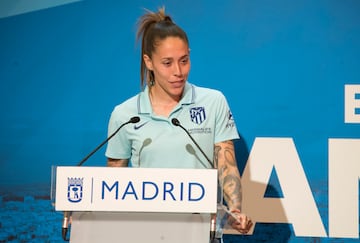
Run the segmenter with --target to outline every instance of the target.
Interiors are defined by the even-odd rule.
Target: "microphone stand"
[[[188,131],[181,125],[179,120],[176,118],[174,118],[171,120],[173,125],[178,126],[184,130],[202,154],[213,169],[215,168],[213,164],[205,153],[198,144]]]
[[[77,165],[77,166],[81,166],[96,152],[114,136],[119,132],[121,128],[130,123],[137,123],[141,120],[140,119],[138,116],[134,116],[136,117],[133,117],[128,121],[124,123],[107,138],[92,151],[80,161]],[[68,241],[71,240],[67,237],[68,233],[69,226],[71,219],[71,212],[67,211],[64,211],[63,221],[62,228],[62,237],[64,241]]]
[[[205,158],[210,165],[212,169],[215,169],[214,165],[210,160],[208,157],[188,131],[187,129],[182,126],[180,122],[177,118],[173,118],[171,121],[173,125],[178,126],[183,129],[193,142]],[[211,214],[210,229],[210,240],[211,242],[215,240],[216,232],[216,220],[217,214]],[[188,147],[187,149],[189,149]]]

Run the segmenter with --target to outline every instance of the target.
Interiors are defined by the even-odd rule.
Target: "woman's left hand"
[[[244,214],[241,213],[240,210],[236,209],[232,210],[231,211],[233,215],[229,215],[228,220],[229,225],[233,226],[231,227],[243,234],[246,234],[251,228],[253,224],[250,218]],[[234,218],[235,216],[236,218],[236,219]]]

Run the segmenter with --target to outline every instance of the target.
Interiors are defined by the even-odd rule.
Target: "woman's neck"
[[[152,87],[149,91],[149,97],[152,109],[154,114],[161,116],[168,117],[173,109],[176,107],[179,102],[180,98],[181,97],[175,97],[177,98],[172,97],[169,95],[164,95],[158,94]]]

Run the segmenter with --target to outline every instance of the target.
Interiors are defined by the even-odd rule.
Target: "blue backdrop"
[[[40,195],[40,188],[50,184],[50,165],[74,165],[106,138],[108,119],[114,106],[140,91],[139,68],[140,58],[139,47],[135,44],[136,20],[144,12],[144,8],[154,10],[164,5],[173,18],[188,34],[190,41],[192,68],[189,79],[192,83],[221,90],[227,97],[240,133],[243,139],[237,150],[239,166],[242,173],[256,137],[292,138],[295,145],[327,231],[328,143],[328,138],[360,138],[360,122],[346,122],[344,116],[344,90],[346,85],[360,85],[360,2],[355,0],[301,1],[274,0],[270,1],[249,0],[209,1],[129,1],[101,0],[67,1],[5,1],[0,3],[0,107],[1,111],[0,142],[0,185],[3,203],[9,201],[14,192],[29,196]],[[87,161],[87,165],[105,165],[104,148]],[[271,177],[271,185],[281,191],[275,175]],[[305,240],[291,234],[289,241]],[[353,238],[344,238],[340,241],[358,241]],[[360,115],[359,108],[355,108],[355,116]],[[355,100],[360,99],[360,94],[355,94]],[[321,240],[336,240],[326,237]]]

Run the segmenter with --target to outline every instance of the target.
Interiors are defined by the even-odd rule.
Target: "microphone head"
[[[150,138],[148,138],[144,140],[143,145],[144,147],[148,145],[152,142],[152,139]]]
[[[180,126],[180,123],[178,119],[176,118],[174,118],[171,120],[173,125],[178,126]]]
[[[195,155],[196,155],[196,153],[193,147],[194,146],[192,146],[189,144],[187,144],[186,147],[186,149],[190,154]]]
[[[134,116],[136,117],[132,117],[130,120],[130,123],[137,123],[141,120],[140,119],[138,116]]]

